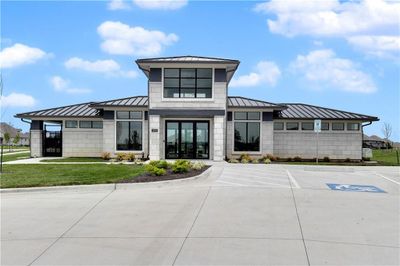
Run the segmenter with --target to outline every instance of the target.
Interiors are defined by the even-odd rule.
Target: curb
[[[209,168],[199,175],[187,178],[176,179],[161,181],[150,182],[134,183],[116,183],[104,184],[82,185],[59,186],[43,187],[17,188],[12,188],[0,189],[0,194],[15,193],[41,192],[52,192],[83,191],[99,191],[110,190],[108,191],[116,190],[120,190],[135,189],[147,187],[161,187],[166,185],[170,185],[181,184],[191,182],[201,178],[207,178],[210,174],[212,170],[212,165]]]

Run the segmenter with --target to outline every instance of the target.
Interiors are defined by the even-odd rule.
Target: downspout
[[[370,121],[366,124],[362,124],[361,129],[362,138],[361,153],[361,160],[363,160],[363,147],[364,135],[363,131],[364,133],[363,128],[366,126],[368,126],[372,124],[372,121]]]
[[[31,146],[31,127],[32,121],[29,122],[29,121],[24,120],[24,118],[20,118],[21,121],[25,123],[28,123],[30,125],[29,134],[29,144],[30,156],[30,158],[32,153]]]

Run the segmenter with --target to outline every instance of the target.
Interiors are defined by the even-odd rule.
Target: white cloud
[[[377,57],[398,59],[400,56],[400,36],[371,36],[366,35],[362,36],[353,36],[348,38],[349,43],[353,45],[356,48],[361,50],[370,55],[377,56]]]
[[[126,1],[122,0],[111,0],[108,4],[107,6],[109,10],[129,10],[130,8]]]
[[[45,57],[46,53],[40,49],[31,47],[21,44],[17,43],[10,47],[4,48],[0,53],[0,68],[10,68],[17,67],[22,65],[31,64]]]
[[[122,71],[119,64],[113,60],[106,60],[88,61],[77,57],[73,57],[66,61],[64,64],[67,69],[78,69],[91,72],[103,73],[109,76],[115,77],[119,77],[134,78],[138,76],[137,72],[132,70],[133,71]]]
[[[300,35],[307,35],[321,37],[343,37],[356,48],[368,54],[383,57],[388,56],[388,50],[387,45],[391,45],[396,38],[398,38],[399,26],[400,2],[396,1],[374,0],[352,1],[324,0],[325,1],[302,0],[284,1],[276,0],[273,0],[255,5],[255,10],[263,13],[274,14],[276,18],[267,20],[269,30],[274,33],[281,34],[288,37],[292,37]],[[372,48],[375,43],[377,46]]]
[[[274,62],[268,61],[260,61],[255,68],[255,70],[249,74],[240,76],[236,78],[233,78],[230,84],[231,87],[247,87],[256,86],[264,84],[271,86],[275,86],[277,82],[281,75],[281,72],[278,66]]]
[[[90,93],[91,91],[90,89],[78,88],[71,87],[69,86],[70,82],[67,80],[66,80],[59,76],[53,76],[50,80],[50,82],[53,87],[55,91],[68,93],[69,94],[81,94]]]
[[[139,7],[145,9],[155,9],[170,10],[174,10],[179,9],[185,6],[188,2],[188,0],[133,0],[134,3]]]
[[[120,22],[110,21],[106,21],[99,26],[97,30],[103,41],[101,45],[102,50],[110,54],[127,55],[152,56],[160,54],[165,47],[173,44],[178,41],[178,36],[174,34],[165,34],[164,32],[153,30],[147,30],[141,27],[131,27]]]
[[[35,105],[36,104],[36,100],[31,96],[26,94],[20,93],[12,93],[6,96],[1,96],[0,99],[1,107],[31,107]]]
[[[328,49],[323,50],[315,50],[306,55],[298,55],[295,61],[291,64],[291,68],[300,75],[303,75],[306,80],[320,88],[329,88],[351,92],[368,93],[375,92],[377,89],[373,81],[370,76],[358,69],[358,67],[350,60],[337,57],[333,51]]]

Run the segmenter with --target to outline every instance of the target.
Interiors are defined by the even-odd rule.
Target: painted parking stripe
[[[393,180],[390,178],[386,177],[381,174],[377,173],[375,173],[376,175],[381,177],[398,185],[400,185],[400,182]]]
[[[299,189],[301,188],[297,181],[295,179],[287,169],[286,171],[288,176],[290,180],[294,185],[295,187]]]
[[[217,180],[217,183],[228,184],[226,185],[237,186],[245,186],[245,185],[237,183],[224,181],[220,180]]]
[[[259,181],[248,179],[237,178],[231,177],[226,177],[226,179],[233,179],[239,181],[241,181],[249,183],[257,183],[265,185],[271,185],[283,187],[288,188],[287,184],[286,186],[282,184],[272,183]]]
[[[251,178],[252,179],[244,179],[247,180],[260,179],[263,180],[271,180],[277,182],[282,182],[287,183],[288,181],[286,175],[284,179],[282,178],[259,176],[252,175]],[[237,173],[233,173],[228,175],[224,175],[220,178],[227,178],[232,177],[239,178],[243,178],[243,175]],[[256,181],[258,180],[254,180]]]

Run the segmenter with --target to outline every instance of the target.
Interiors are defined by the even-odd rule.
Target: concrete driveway
[[[215,164],[208,178],[164,184],[124,185],[115,190],[113,186],[94,186],[90,189],[7,193],[1,193],[1,265],[215,265],[363,265],[396,265],[400,264],[399,199],[400,177],[398,167],[327,167],[264,165]],[[374,185],[387,193],[338,191],[332,190],[325,183],[365,185]]]

